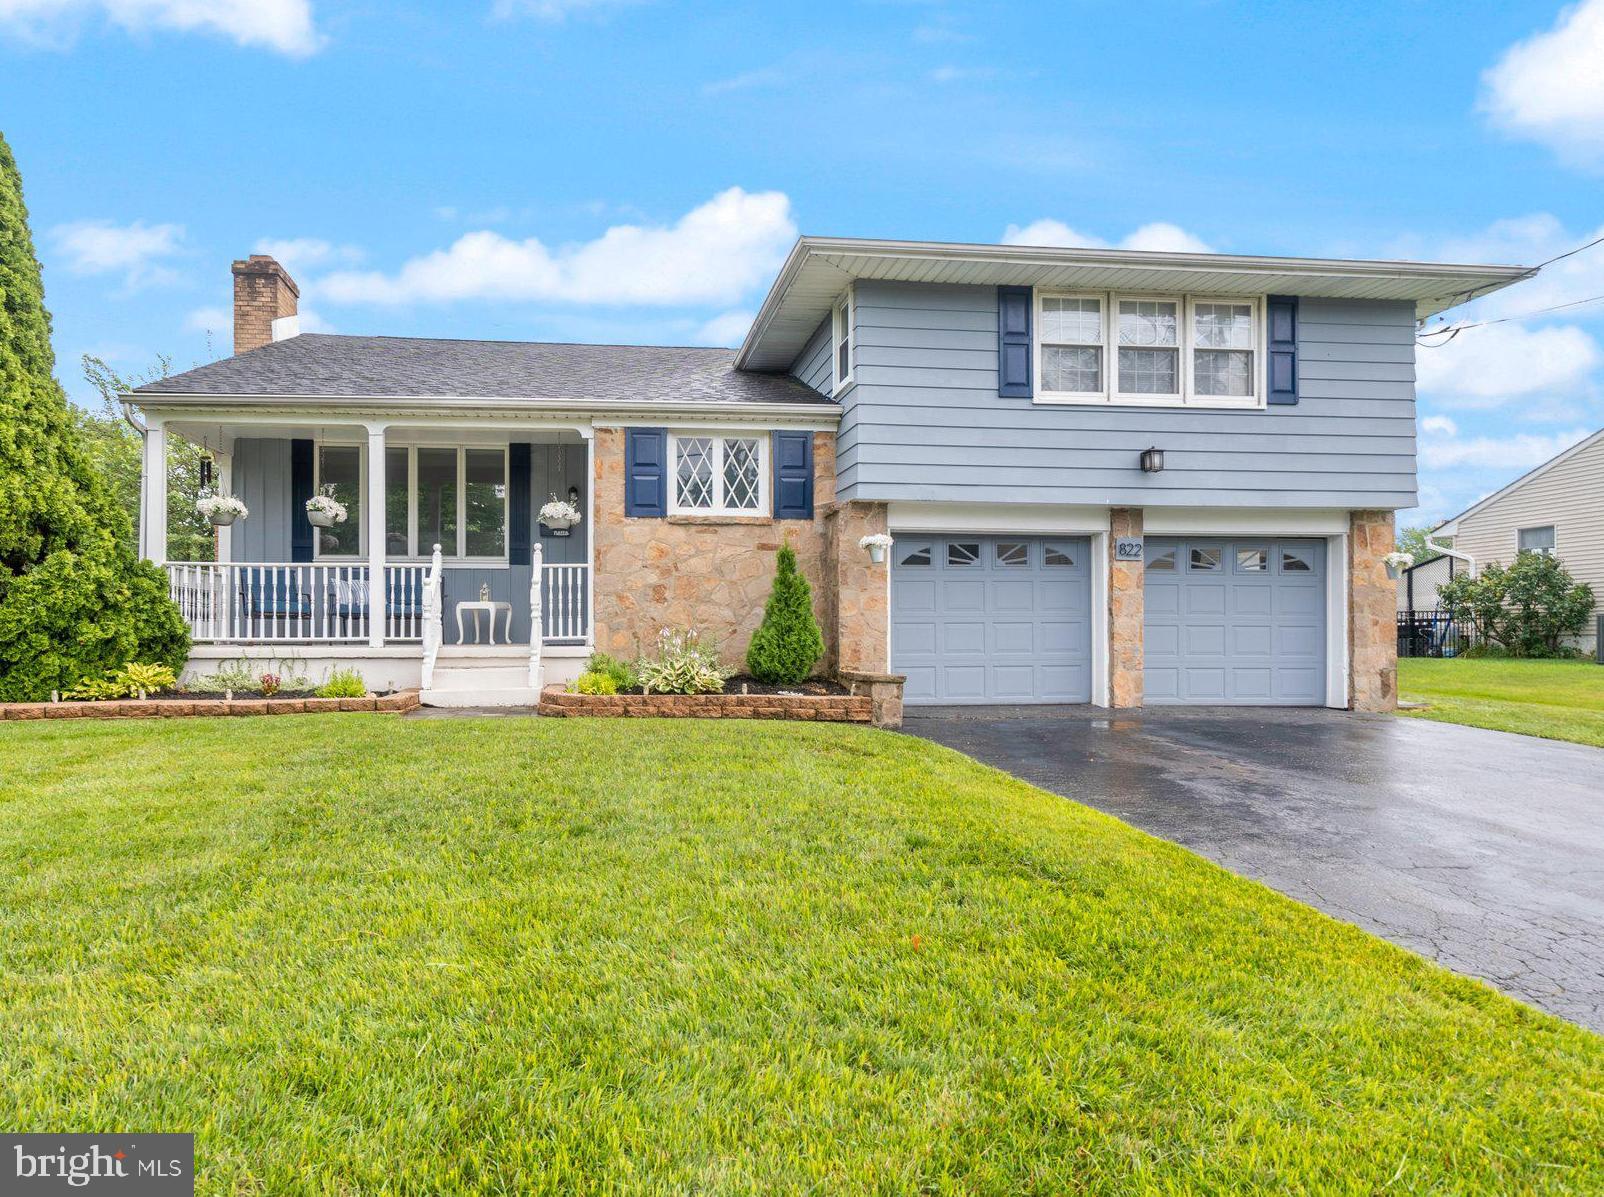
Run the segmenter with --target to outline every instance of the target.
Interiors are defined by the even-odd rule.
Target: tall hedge
[[[750,641],[746,659],[749,672],[758,680],[773,684],[796,684],[806,679],[826,648],[812,609],[811,589],[805,577],[798,571],[795,553],[788,543],[778,550],[776,576],[762,622]]]
[[[28,226],[19,173],[9,145],[0,135],[0,701],[41,700],[88,677],[98,677],[131,661],[162,663],[179,670],[186,660],[190,641],[182,618],[168,597],[163,571],[136,558],[121,541],[130,516],[117,505],[78,441],[64,392],[54,379],[49,317],[44,308],[41,275]]]

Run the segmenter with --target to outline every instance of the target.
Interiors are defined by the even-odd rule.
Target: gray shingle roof
[[[735,351],[730,349],[489,341],[304,334],[138,387],[135,394],[192,394],[225,396],[452,397],[567,400],[604,403],[789,403],[835,407],[830,400],[790,377],[733,370]]]

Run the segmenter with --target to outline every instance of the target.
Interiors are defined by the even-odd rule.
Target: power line
[[[1601,294],[1540,309],[1498,318],[1451,326],[1443,326],[1417,333],[1417,343],[1425,347],[1439,347],[1447,344],[1464,330],[1521,320],[1553,312],[1604,301],[1604,294]],[[1427,342],[1420,338],[1438,336],[1447,334],[1443,341]]]

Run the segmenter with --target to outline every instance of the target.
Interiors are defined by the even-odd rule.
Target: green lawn
[[[851,727],[738,723],[493,720],[411,721],[349,715],[220,720],[0,724],[0,1125],[15,1130],[194,1130],[203,1194],[547,1192],[1187,1192],[1256,1189],[1307,1193],[1583,1191],[1604,1176],[1604,1042],[1107,818],[916,739]]]
[[[1404,700],[1430,703],[1426,710],[1402,712],[1406,715],[1604,747],[1604,666],[1587,661],[1486,660],[1460,659],[1404,659],[1399,661],[1399,693]]]

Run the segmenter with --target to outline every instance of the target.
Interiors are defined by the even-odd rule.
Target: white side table
[[[510,643],[510,627],[512,615],[512,608],[509,602],[476,600],[457,602],[456,607],[456,620],[459,644],[466,642],[464,638],[463,616],[465,611],[472,611],[475,631],[475,643],[480,643],[480,612],[487,613],[489,618],[489,644],[495,644],[494,633],[496,620],[499,613],[506,612],[506,643]]]

